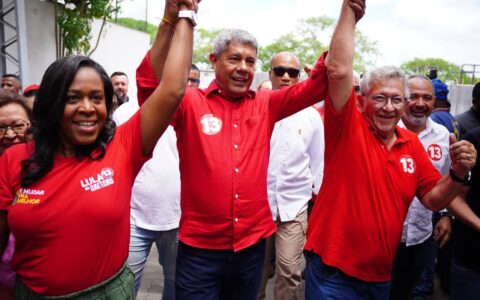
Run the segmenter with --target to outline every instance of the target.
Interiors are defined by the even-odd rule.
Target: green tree
[[[205,66],[210,66],[209,55],[212,51],[213,42],[215,38],[223,29],[215,29],[209,30],[202,28],[198,28],[195,32],[193,57],[192,61],[196,64],[204,65]]]
[[[271,56],[276,53],[282,51],[289,51],[296,54],[301,62],[305,64],[314,64],[318,58],[320,54],[328,48],[328,42],[332,36],[336,20],[325,16],[315,17],[300,20],[294,31],[283,35],[264,47],[259,51],[259,61],[263,71],[268,71]],[[362,32],[356,29],[356,51],[354,63],[354,69],[360,73],[364,73],[366,69],[372,66],[378,54],[377,43],[369,40]]]
[[[402,64],[401,67],[404,71],[410,74],[422,74],[427,75],[430,69],[437,69],[437,75],[440,80],[445,81],[461,82],[461,68],[455,64],[440,58],[415,58]],[[463,76],[465,77],[463,82],[469,82],[469,80],[464,74]]]
[[[150,23],[146,23],[144,20],[140,20],[131,18],[117,18],[115,22],[125,27],[144,32],[148,33],[150,36],[151,42],[153,42],[156,36],[158,25],[154,25]]]
[[[101,33],[107,20],[112,18],[115,13],[120,9],[120,1],[110,0],[54,0],[55,8],[55,13],[59,31],[57,35],[57,57],[62,57],[66,55],[77,54],[82,54],[91,55],[98,45]],[[102,25],[95,46],[91,49],[90,39],[92,38],[91,33],[91,25],[94,18],[103,20]]]

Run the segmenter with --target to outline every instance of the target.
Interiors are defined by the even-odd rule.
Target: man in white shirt
[[[267,181],[268,185],[268,195],[271,211],[278,228],[274,236],[276,253],[275,278],[275,285],[274,292],[276,300],[283,299],[300,299],[301,269],[300,264],[304,246],[307,223],[307,207],[313,193],[317,194],[323,177],[323,157],[324,151],[323,124],[319,113],[312,106],[276,123],[271,140],[271,147]],[[287,88],[299,81],[300,65],[298,58],[290,52],[282,52],[273,56],[271,60],[271,69],[269,74],[273,90]]]
[[[410,293],[418,281],[430,258],[435,256],[435,245],[433,239],[439,241],[441,246],[448,241],[451,230],[450,218],[444,217],[438,222],[432,235],[432,211],[426,208],[416,197],[411,204],[405,220],[400,243],[393,266],[390,299],[408,299]],[[403,126],[417,134],[435,168],[443,175],[448,173],[451,163],[449,152],[449,131],[444,127],[436,123],[429,117],[433,109],[435,101],[435,94],[433,85],[428,77],[421,75],[414,75],[409,78],[408,83],[410,91],[410,98],[406,104],[406,108],[402,117]]]
[[[142,272],[153,243],[156,244],[159,254],[159,262],[163,269],[164,281],[163,300],[175,299],[175,271],[178,241],[178,230],[181,211],[180,206],[180,180],[178,152],[176,146],[176,134],[170,125],[154,147],[152,158],[144,164],[136,178],[132,190],[130,224],[131,222],[131,231],[128,263],[135,276],[135,288],[136,294],[140,287]],[[138,109],[138,102],[129,100],[114,112],[113,119],[118,126],[127,121]]]

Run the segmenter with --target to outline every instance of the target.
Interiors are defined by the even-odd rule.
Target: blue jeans
[[[354,300],[363,299],[377,299],[381,300],[388,299],[389,293],[390,282],[366,282],[347,275],[338,269],[324,264],[319,256],[310,251],[305,253],[306,258],[305,281],[305,300],[330,299]]]
[[[165,300],[175,299],[175,263],[177,254],[178,240],[178,228],[165,231],[154,231],[141,228],[131,224],[130,246],[129,249],[128,264],[135,276],[135,293],[137,293],[140,287],[142,273],[153,243],[155,242],[159,255],[159,262],[163,269],[164,281],[164,287],[162,299]]]
[[[452,260],[451,269],[451,296],[450,294],[452,300],[472,300],[480,298],[480,272],[476,270],[469,269],[460,265],[454,260]]]
[[[256,299],[261,278],[265,254],[265,239],[262,240],[247,248],[237,252],[233,252],[233,250],[216,250],[204,249],[192,247],[180,242],[178,249],[176,279],[176,295],[178,300],[215,300],[220,299],[237,300],[252,300]]]

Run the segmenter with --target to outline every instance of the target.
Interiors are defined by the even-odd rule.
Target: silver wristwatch
[[[188,18],[194,27],[197,25],[197,19],[196,12],[192,10],[180,10],[178,14],[178,18]]]

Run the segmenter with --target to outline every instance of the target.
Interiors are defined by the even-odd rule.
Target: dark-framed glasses
[[[393,107],[397,109],[402,109],[405,104],[406,100],[405,97],[404,97],[397,95],[389,96],[381,94],[377,94],[369,97],[375,104],[378,107],[383,107],[387,104],[388,100],[390,100]]]
[[[285,73],[288,73],[289,77],[293,78],[297,78],[299,76],[300,70],[295,68],[289,68],[281,66],[276,66],[278,67],[273,67],[272,69],[275,76],[280,77],[284,76]]]
[[[17,134],[25,134],[30,124],[28,122],[21,120],[16,120],[9,124],[0,124],[0,137],[4,137],[8,130],[9,128]]]

